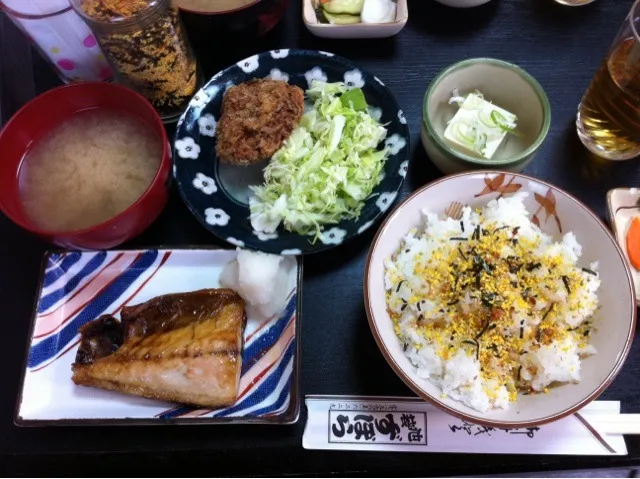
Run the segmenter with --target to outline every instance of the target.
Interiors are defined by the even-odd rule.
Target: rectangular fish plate
[[[199,249],[167,249],[48,253],[45,257],[31,331],[21,393],[16,410],[16,424],[25,426],[103,424],[187,424],[254,423],[290,424],[297,421],[300,409],[299,382],[299,344],[302,264],[301,259],[285,258],[285,261],[295,261],[289,278],[288,297],[284,311],[267,320],[247,317],[239,397],[233,406],[217,410],[201,409],[75,385],[71,379],[71,366],[74,361],[80,337],[78,331],[80,326],[104,314],[118,316],[122,307],[139,304],[160,295],[220,287],[219,277],[225,265],[236,257],[236,250]]]

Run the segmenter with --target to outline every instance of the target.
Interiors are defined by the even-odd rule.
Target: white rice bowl
[[[510,400],[516,401],[516,389],[527,394],[539,392],[548,393],[548,386],[580,380],[581,357],[596,353],[596,349],[587,342],[592,326],[581,328],[595,313],[598,305],[597,291],[600,285],[596,262],[581,270],[578,263],[582,249],[574,234],[568,231],[558,243],[532,223],[523,202],[529,194],[521,193],[508,197],[490,201],[480,214],[469,207],[464,208],[461,220],[455,220],[425,209],[425,226],[407,233],[394,259],[390,257],[385,260],[385,286],[387,293],[387,306],[396,325],[396,333],[404,345],[405,354],[416,368],[417,375],[439,386],[443,395],[459,401],[481,412],[494,408],[508,408]],[[477,225],[484,234],[482,240],[489,249],[496,248],[500,257],[495,259],[493,264],[503,264],[506,274],[522,283],[526,277],[531,287],[526,288],[534,305],[517,297],[503,321],[491,322],[490,315],[504,304],[486,307],[469,296],[479,290],[474,283],[463,289],[458,283],[460,301],[452,306],[432,285],[446,283],[441,279],[429,283],[424,277],[442,276],[436,269],[446,263],[447,256],[454,263],[472,262],[468,252],[476,242],[473,238]],[[464,337],[454,337],[455,331],[469,326],[468,316],[474,313],[481,321],[466,341],[479,341],[486,368],[474,354],[474,345],[461,343]],[[506,351],[502,352],[503,359],[497,359],[498,350],[484,351],[490,334],[500,340],[508,338],[499,348],[510,342],[518,343],[510,359]],[[517,246],[531,251],[530,267],[544,263],[529,272],[524,264],[513,274],[509,273],[507,260],[522,261],[522,253],[517,256]],[[543,325],[556,334],[547,341],[535,340],[535,331]],[[494,327],[491,332],[482,331],[485,318]],[[486,284],[494,281],[493,275],[482,272]],[[523,290],[524,286],[509,286],[515,294]],[[504,385],[517,374],[517,384]],[[508,372],[501,363],[511,363]],[[518,246],[530,242],[534,248]]]
[[[415,393],[448,412],[473,423],[502,427],[519,427],[537,425],[561,418],[579,409],[598,396],[615,377],[627,356],[635,330],[636,315],[635,298],[629,273],[620,250],[609,232],[596,216],[580,203],[559,189],[524,175],[498,172],[473,172],[448,177],[421,188],[393,211],[378,232],[369,253],[364,280],[365,305],[372,332],[385,358],[396,373]],[[420,236],[426,225],[449,240],[455,227],[455,236],[462,235],[460,221],[444,220],[444,212],[455,202],[476,208],[484,208],[499,197],[508,200],[487,212],[487,218],[517,224],[521,237],[538,238],[548,254],[560,256],[569,268],[597,270],[597,276],[584,277],[584,286],[577,286],[576,293],[583,299],[581,307],[561,308],[556,314],[568,330],[591,323],[587,342],[568,335],[561,340],[551,341],[522,357],[522,378],[531,394],[514,396],[499,380],[477,378],[479,366],[472,349],[459,348],[445,360],[404,314],[416,314],[411,297],[421,294],[419,281],[411,276],[416,254],[420,252],[427,257],[432,244]],[[395,293],[398,283],[387,272],[392,255],[395,267],[401,275],[407,267],[409,280]],[[563,306],[561,285],[546,298],[539,298],[542,315],[550,301]],[[404,320],[394,322],[392,316],[396,316],[403,299],[408,303],[401,315]],[[525,318],[525,328],[534,328],[541,317]],[[422,303],[422,307],[440,310],[437,298],[430,298],[434,304]],[[473,211],[466,211],[462,222],[473,222]],[[513,184],[505,195],[498,189]],[[548,210],[543,207],[545,202],[554,205]],[[534,213],[540,230],[532,222]],[[528,374],[528,367],[533,367],[534,374]],[[519,197],[513,193],[528,193]]]

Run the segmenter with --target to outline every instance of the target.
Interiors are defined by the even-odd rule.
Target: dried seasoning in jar
[[[136,90],[147,98],[166,121],[174,120],[183,112],[191,98],[200,86],[201,80],[197,61],[189,43],[177,9],[171,6],[169,0],[72,0],[72,4],[92,29],[115,71],[118,81]]]

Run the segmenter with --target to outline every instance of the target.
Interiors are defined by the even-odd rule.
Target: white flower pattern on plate
[[[320,236],[320,239],[323,244],[329,244],[338,245],[343,242],[346,235],[346,231],[340,228],[334,227],[329,230],[322,232]]]
[[[347,87],[351,89],[352,88],[362,88],[365,84],[362,74],[359,70],[353,70],[347,71],[344,75],[344,81]]]
[[[360,227],[357,231],[358,234],[362,234],[365,231],[371,227],[374,222],[375,221],[368,221]]]
[[[383,113],[381,108],[369,106],[368,108],[368,112],[369,114],[374,120],[379,121],[381,120],[382,116]]]
[[[286,82],[290,81],[289,80],[289,75],[276,68],[275,68],[270,71],[269,78],[273,80],[278,80]]]
[[[405,177],[406,177],[408,169],[408,160],[407,160],[403,162],[402,162],[399,169],[398,174],[404,178]]]
[[[215,85],[213,85],[211,86],[205,90],[210,100],[216,97],[220,89],[219,86]]]
[[[259,240],[264,242],[265,241],[273,240],[278,238],[278,233],[268,233],[260,232],[255,230],[254,229],[253,234],[258,237]]]
[[[385,84],[376,76],[374,76],[375,81],[377,81],[381,86],[385,86]]]
[[[398,118],[401,124],[407,124],[407,121],[404,114],[402,110],[398,110]]]
[[[397,192],[388,192],[380,194],[380,195],[376,202],[376,204],[381,211],[384,212],[389,208],[394,201],[397,195]]]
[[[217,123],[214,116],[208,113],[198,118],[198,122],[200,134],[204,136],[213,137],[215,136],[215,134]]]
[[[287,57],[289,53],[289,49],[280,49],[278,50],[274,50],[270,52],[273,59],[280,59],[285,58]]]
[[[201,149],[199,145],[190,137],[184,137],[184,138],[176,140],[175,144],[178,154],[181,158],[188,159],[198,159]]]
[[[245,73],[249,73],[253,72],[258,69],[259,65],[258,55],[254,55],[247,58],[237,63],[237,64]]]
[[[395,155],[399,153],[406,145],[406,140],[398,134],[395,134],[385,140],[385,146],[389,147],[391,155]]]
[[[327,75],[319,67],[315,67],[305,73],[305,77],[307,81],[309,88],[311,88],[312,82],[314,80],[325,82],[327,81]]]
[[[286,250],[282,250],[280,254],[284,256],[291,255],[298,255],[302,254],[302,251],[299,249],[284,249]]]
[[[208,103],[210,97],[209,96],[204,90],[200,90],[191,100],[190,102],[190,106],[196,108],[200,108],[204,106]]]
[[[214,226],[226,226],[230,219],[229,215],[225,211],[221,209],[213,208],[207,208],[204,213],[205,213],[205,220],[207,224]]]
[[[226,240],[227,242],[236,246],[240,248],[243,248],[245,245],[246,244],[242,241],[233,237],[228,237]]]
[[[199,172],[198,172],[192,183],[195,188],[201,190],[204,194],[209,195],[216,193],[218,189],[215,181],[211,178]]]
[[[334,55],[334,53],[323,51],[319,51],[320,54],[328,57],[333,57]]]

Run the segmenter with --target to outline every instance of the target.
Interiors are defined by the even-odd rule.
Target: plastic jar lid
[[[169,0],[71,0],[71,4],[76,11],[86,19],[96,23],[124,25],[138,21],[169,5]],[[106,15],[102,10],[103,4],[109,7],[110,14]]]

